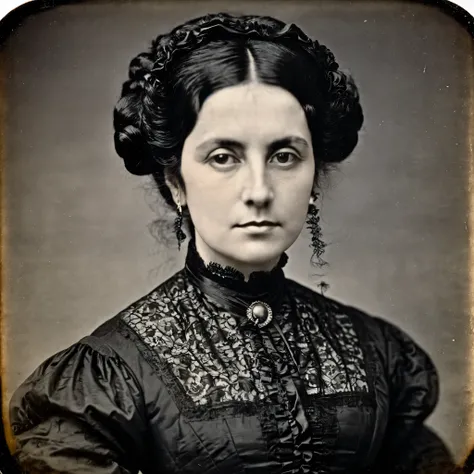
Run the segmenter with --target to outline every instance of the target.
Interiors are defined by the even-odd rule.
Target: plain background
[[[324,186],[322,206],[323,230],[328,247],[325,256],[330,265],[321,270],[310,266],[309,241],[305,233],[291,249],[287,275],[315,289],[322,279],[330,284],[329,295],[391,321],[412,335],[431,355],[440,371],[441,393],[438,409],[429,420],[460,460],[466,449],[471,393],[469,387],[469,243],[468,144],[469,81],[472,39],[452,18],[434,8],[411,3],[377,2],[240,2],[238,9],[225,2],[131,3],[121,2],[64,6],[27,18],[6,43],[4,155],[4,300],[6,401],[14,390],[44,359],[73,343],[180,268],[185,254],[156,242],[147,228],[161,205],[150,191],[147,179],[128,175],[113,148],[111,114],[132,57],[146,49],[153,37],[194,16],[216,11],[269,14],[294,22],[331,49],[342,67],[353,74],[359,86],[366,119],[358,148]]]

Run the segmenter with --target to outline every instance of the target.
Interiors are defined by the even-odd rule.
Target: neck
[[[210,248],[200,237],[196,232],[195,239],[195,244],[197,252],[205,264],[216,263],[224,267],[230,267],[241,273],[244,277],[245,281],[248,281],[251,274],[257,272],[263,271],[268,272],[275,268],[280,260],[281,256],[278,256],[271,260],[259,262],[248,262],[232,258]]]

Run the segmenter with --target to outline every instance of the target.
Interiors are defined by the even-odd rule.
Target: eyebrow
[[[210,146],[214,146],[226,148],[236,148],[240,150],[245,150],[246,147],[244,143],[233,139],[224,138],[220,138],[214,139],[215,138],[204,141],[197,147],[198,152]],[[273,152],[283,147],[296,145],[305,148],[309,148],[309,143],[303,138],[299,136],[288,136],[283,138],[275,140],[268,144],[267,149],[268,147],[269,152]]]

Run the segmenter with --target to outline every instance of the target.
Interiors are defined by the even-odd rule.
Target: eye
[[[227,151],[220,151],[209,156],[208,161],[212,166],[218,169],[228,169],[234,167],[240,160],[233,154]]]
[[[221,165],[231,164],[236,161],[238,161],[232,156],[233,155],[221,153],[223,154],[213,155],[212,159],[216,164]]]
[[[300,158],[294,151],[288,150],[283,150],[274,154],[269,160],[274,163],[283,167],[288,167],[296,163]]]

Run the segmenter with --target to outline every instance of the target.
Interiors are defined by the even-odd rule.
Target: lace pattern
[[[214,405],[230,402],[252,402],[266,397],[267,393],[261,381],[262,374],[256,369],[255,361],[259,352],[251,353],[248,332],[240,331],[236,319],[221,308],[212,308],[215,317],[209,317],[209,303],[205,302],[190,284],[181,276],[178,280],[179,284],[167,289],[164,294],[152,293],[146,302],[123,315],[123,319],[141,338],[148,347],[156,352],[179,382],[192,402],[197,405]]]
[[[240,321],[223,309],[209,301],[187,281],[184,272],[170,284],[160,286],[161,290],[151,293],[145,300],[122,314],[123,321],[138,335],[147,347],[154,351],[175,377],[193,404],[200,405],[217,405],[229,402],[252,402],[265,399],[269,394],[269,388],[274,376],[274,361],[288,350],[279,334],[273,330],[261,331],[261,343],[256,336],[258,330],[250,326],[242,327]],[[349,317],[343,314],[334,314],[340,333],[336,335],[345,341],[343,354],[338,353],[321,331],[313,313],[300,302],[300,318],[295,319],[288,304],[283,306],[277,320],[297,362],[306,392],[310,395],[320,394],[324,395],[355,391],[368,392],[368,386],[364,366],[363,354]],[[320,361],[323,386],[319,383],[319,359]]]

